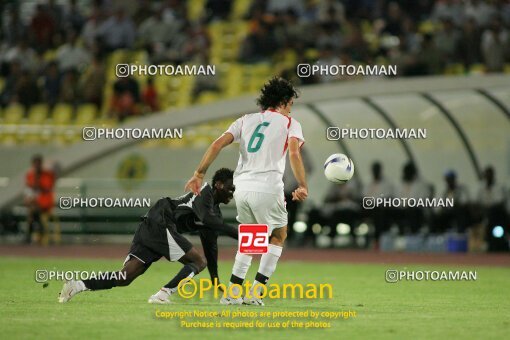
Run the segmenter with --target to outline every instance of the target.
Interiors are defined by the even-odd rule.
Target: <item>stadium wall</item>
[[[358,179],[364,183],[370,181],[370,165],[375,159],[384,163],[386,176],[397,182],[400,178],[402,164],[410,160],[415,162],[423,178],[434,184],[437,190],[443,188],[442,176],[445,170],[451,168],[457,170],[460,182],[465,183],[473,194],[476,190],[481,169],[488,164],[494,165],[499,183],[510,183],[510,77],[495,75],[474,77],[433,77],[391,80],[380,79],[304,87],[302,93],[293,110],[293,116],[301,121],[307,141],[306,148],[314,170],[310,178],[311,196],[313,201],[321,201],[328,186],[322,175],[322,164],[328,155],[337,152],[348,153],[354,159]],[[28,146],[0,147],[0,157],[4,160],[0,177],[4,177],[0,191],[0,207],[19,202],[23,191],[23,177],[32,154],[40,153],[60,165],[62,177],[89,179],[116,179],[122,162],[133,155],[141,155],[148,167],[145,178],[184,181],[190,176],[207,144],[183,148],[170,148],[163,145],[152,147],[139,140],[118,139],[76,143],[67,147],[45,146],[32,147]],[[181,110],[174,110],[140,118],[120,126],[130,128],[183,128],[184,139],[193,126],[221,119],[233,119],[242,114],[256,111],[255,96],[251,95]],[[342,141],[326,141],[326,130],[328,126],[356,128],[427,128],[427,139],[395,140],[346,139]],[[237,150],[229,147],[216,164],[235,167],[237,160]],[[113,186],[112,191],[123,190],[120,181],[117,187]],[[178,191],[181,187],[177,185],[169,191]]]

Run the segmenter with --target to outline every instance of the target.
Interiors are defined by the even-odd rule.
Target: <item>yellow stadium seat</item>
[[[3,90],[5,85],[5,78],[1,77],[0,78],[0,94]]]
[[[23,118],[24,114],[24,109],[22,105],[17,103],[15,103],[10,105],[5,109],[4,116],[4,123],[7,124],[16,124],[20,123]]]
[[[320,54],[318,50],[310,48],[305,51],[305,58],[309,60],[314,60],[319,58]]]
[[[203,91],[199,96],[197,100],[197,103],[204,104],[210,103],[218,100],[220,97],[217,93],[210,91]]]
[[[206,3],[206,0],[195,0],[191,1],[187,1],[187,5],[188,19],[191,21],[195,21],[199,19],[203,16]]]
[[[486,69],[485,65],[481,64],[474,64],[470,66],[469,74],[484,74],[486,73]]]
[[[510,74],[510,63],[506,63],[508,64],[505,64],[504,69],[504,73],[509,74]]]
[[[73,109],[73,108],[70,104],[58,103],[53,110],[52,117],[53,121],[55,125],[66,125],[70,123],[72,117]]]
[[[47,104],[34,104],[29,110],[28,118],[28,122],[29,124],[38,125],[44,124],[48,116],[49,108]]]
[[[252,0],[235,0],[232,5],[231,14],[231,18],[232,20],[236,20],[243,19],[243,18],[247,13],[252,3]]]
[[[131,63],[147,64],[148,55],[146,51],[144,50],[137,50],[132,52],[131,53],[131,57],[130,59]]]
[[[76,117],[75,124],[78,125],[84,126],[88,124],[89,125],[93,124],[97,114],[97,109],[95,105],[93,104],[83,104],[78,107]]]
[[[43,58],[45,62],[50,62],[55,60],[56,59],[57,51],[56,49],[52,50],[49,50],[44,53]]]
[[[463,64],[457,63],[453,64],[451,64],[446,67],[444,73],[447,75],[460,75],[465,73],[465,69]]]
[[[438,29],[439,25],[439,24],[432,22],[434,21],[427,20],[425,21],[424,21],[419,24],[418,31],[422,34],[426,34],[433,33]]]

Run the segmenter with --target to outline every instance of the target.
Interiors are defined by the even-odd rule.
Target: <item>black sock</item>
[[[269,279],[270,278],[264,275],[259,272],[258,271],[255,277],[255,279],[256,281],[261,283],[265,285],[268,281]]]
[[[93,291],[97,290],[101,290],[110,289],[114,287],[116,287],[117,284],[116,279],[91,279],[87,280],[82,280],[86,288],[87,288]],[[115,277],[115,273],[109,273],[109,275],[105,275],[105,277],[111,277],[109,278]]]
[[[241,278],[233,274],[232,273],[230,281],[232,284],[236,284],[241,285],[243,284],[244,279]]]
[[[199,272],[198,268],[194,265],[192,264],[188,264],[184,266],[170,282],[163,287],[171,289],[176,288],[181,281],[186,278],[192,273],[195,275],[199,273]]]

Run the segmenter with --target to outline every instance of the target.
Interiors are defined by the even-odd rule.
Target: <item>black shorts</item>
[[[173,216],[174,204],[167,198],[161,199],[152,207],[139,225],[134,236],[129,253],[128,258],[132,256],[137,258],[147,266],[163,257],[170,261],[177,261],[192,248],[192,244],[182,235],[178,233]]]

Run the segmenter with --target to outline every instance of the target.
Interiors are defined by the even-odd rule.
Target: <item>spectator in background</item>
[[[432,10],[431,19],[437,21],[439,21],[445,18],[449,18],[453,21],[455,25],[460,26],[464,19],[464,12],[460,1],[456,0],[437,0]]]
[[[487,2],[489,1],[474,0],[466,1],[466,3],[464,6],[464,17],[476,20],[476,24],[481,27],[484,27],[488,25],[493,17],[497,14],[496,10],[493,4]]]
[[[158,51],[164,49],[164,46],[170,45],[176,34],[178,34],[182,25],[179,20],[164,20],[162,8],[159,6],[154,10],[153,14],[142,22],[138,30],[138,37],[140,45],[150,50],[154,50]]]
[[[21,76],[21,72],[22,72],[20,64],[18,61],[14,60],[9,64],[8,71],[8,75],[5,81],[4,87],[1,93],[0,98],[1,99],[0,103],[3,107],[15,101],[16,91],[17,84]]]
[[[92,60],[92,61],[85,71],[81,77],[80,82],[81,93],[82,93],[84,102],[89,103],[93,103],[99,108],[101,107],[103,98],[103,87],[106,79],[104,62],[100,55],[95,55]]]
[[[116,10],[115,14],[106,19],[99,27],[97,32],[102,44],[107,51],[111,51],[123,48],[132,48],[136,37],[136,29],[132,20],[126,14],[124,9],[120,8]]]
[[[475,18],[469,17],[464,23],[462,28],[461,37],[459,40],[457,51],[457,56],[462,62],[466,68],[474,64],[481,63],[482,60],[481,55],[480,47],[481,43],[481,32],[476,23]]]
[[[12,4],[8,10],[8,15],[5,21],[3,21],[2,27],[3,35],[3,39],[7,44],[11,46],[16,44],[26,36],[26,28],[20,18],[19,9],[17,5]]]
[[[81,32],[82,29],[85,23],[85,19],[78,5],[76,0],[69,0],[67,5],[63,11],[63,25],[65,30],[71,30],[77,32]]]
[[[208,23],[213,21],[220,20],[227,20],[231,11],[232,4],[232,0],[208,0],[205,7],[206,15],[206,20]]]
[[[432,188],[420,178],[418,171],[414,163],[408,162],[403,166],[402,183],[397,193],[396,197],[409,199],[412,198],[418,200],[433,197]],[[418,232],[424,224],[425,216],[425,212],[423,208],[419,207],[400,207],[395,209],[398,222],[401,233],[408,234],[414,234]]]
[[[160,107],[159,108],[158,94],[156,89],[154,85],[154,81],[153,78],[148,78],[147,83],[145,87],[142,92],[142,103],[148,108],[149,112],[154,112],[158,111]]]
[[[56,103],[60,96],[61,77],[60,76],[57,64],[56,62],[50,62],[47,66],[43,78],[43,98],[45,102],[47,102],[50,107],[53,107]]]
[[[207,31],[207,27],[203,24],[197,23],[188,26],[186,30],[186,35],[187,39],[182,46],[183,50],[183,62],[189,62],[197,64],[206,64],[210,58],[208,54],[210,43],[210,39]]]
[[[507,200],[505,187],[497,184],[495,171],[492,166],[487,166],[483,173],[483,182],[482,182],[477,195],[477,208],[480,209],[483,219],[480,224],[481,228],[480,234],[485,236],[485,240],[488,240],[494,226],[500,225],[505,229],[509,222],[509,216],[506,210],[506,202]]]
[[[268,0],[266,10],[270,13],[283,12],[288,10],[291,9],[295,12],[299,14],[303,12],[304,8],[304,1],[302,0]]]
[[[336,233],[336,224],[343,223],[350,225],[352,235],[354,232],[354,226],[357,225],[361,218],[361,207],[359,202],[361,201],[361,187],[356,178],[352,178],[350,181],[344,184],[332,184],[325,198],[324,203],[321,208],[321,214],[324,220],[323,224],[331,226],[331,231],[330,236],[333,237]]]
[[[31,243],[34,232],[36,242],[44,245],[48,244],[49,222],[54,204],[54,193],[55,177],[52,171],[43,168],[43,158],[39,155],[35,155],[32,159],[32,168],[26,173],[25,180],[25,204],[28,210],[28,216],[27,221],[28,225],[26,239],[26,243]]]
[[[319,4],[317,4],[315,0],[305,0],[305,8],[304,6],[303,12],[300,16],[300,21],[304,23],[306,25],[310,27],[313,26],[318,19],[319,17],[319,7],[318,9]],[[342,7],[342,17],[344,12],[343,9],[343,5]],[[321,2],[319,3],[323,3],[325,2]]]
[[[75,69],[77,70],[84,69],[90,62],[91,57],[89,52],[78,44],[77,39],[77,34],[73,31],[69,31],[67,37],[67,42],[63,45],[57,50],[56,58],[58,62],[60,71],[65,72],[71,69]]]
[[[187,11],[186,2],[182,1],[174,0],[169,0],[164,3],[163,16],[164,22],[170,22],[179,21],[187,17]]]
[[[335,0],[321,0],[323,1],[318,1],[317,6],[317,19],[320,24],[325,23],[329,23],[334,22],[341,25],[345,22],[345,10],[344,6],[341,1]],[[307,1],[306,7],[309,8],[312,1]]]
[[[444,178],[446,186],[445,190],[439,198],[445,199],[454,199],[454,207],[443,207],[437,208],[431,230],[432,233],[442,233],[449,230],[460,232],[464,232],[469,222],[469,194],[467,188],[463,185],[457,183],[457,175],[455,171],[450,170],[445,173]]]
[[[497,184],[496,182],[495,169],[491,166],[487,166],[483,173],[483,181],[479,189],[477,196],[477,201],[484,209],[489,210],[493,208],[504,207],[506,198],[505,190],[503,186]]]
[[[80,93],[78,72],[73,69],[69,69],[64,72],[62,76],[60,96],[60,101],[68,104],[75,105],[79,104],[81,92]]]
[[[363,197],[372,197],[377,198],[381,197],[392,198],[395,194],[395,189],[392,183],[383,176],[383,166],[379,161],[375,161],[372,165],[371,169],[372,173],[372,182],[367,186],[363,192]],[[390,227],[391,220],[390,218],[392,209],[384,207],[374,207],[376,208],[364,211],[372,219],[375,229],[376,249],[377,247],[377,241],[382,233],[386,232]]]
[[[57,30],[57,24],[55,21],[53,16],[49,13],[47,8],[41,4],[36,5],[36,11],[31,21],[30,28],[30,34],[34,39],[35,48],[39,51],[45,51],[53,46],[53,38]]]
[[[240,59],[242,62],[251,63],[261,62],[270,60],[274,52],[278,47],[272,31],[271,31],[266,23],[260,23],[245,39],[241,48]]]
[[[15,86],[14,101],[19,103],[24,106],[27,111],[35,103],[39,102],[40,98],[40,92],[36,82],[30,71],[22,70],[19,78]]]
[[[500,18],[495,18],[492,22],[490,27],[486,30],[484,32],[482,36],[481,47],[482,52],[486,67],[488,72],[499,72],[503,71],[505,62],[509,58],[510,38],[508,31],[503,27]]]
[[[289,240],[292,240],[294,235],[294,230],[293,226],[297,219],[297,215],[303,203],[292,199],[292,193],[298,185],[292,173],[292,170],[290,166],[286,166],[283,177],[284,187],[284,192],[286,207],[288,214],[288,231],[287,231]],[[307,176],[311,175],[313,171],[313,164],[309,154],[305,147],[301,152],[303,163]],[[311,230],[308,230],[308,233],[311,233]]]
[[[388,5],[387,13],[384,20],[384,27],[382,32],[395,36],[400,36],[403,32],[403,25],[404,15],[401,9],[399,3],[392,1]]]
[[[18,41],[16,45],[9,49],[5,54],[4,58],[4,62],[11,63],[9,62],[16,61],[20,65],[23,70],[27,70],[34,71],[37,67],[37,59],[35,51],[30,47],[29,47],[27,39],[23,38]]]
[[[453,21],[449,18],[444,18],[442,21],[442,26],[439,32],[436,33],[435,38],[435,44],[439,52],[443,63],[447,63],[446,64],[454,62],[456,55],[457,49],[459,45],[461,36],[457,29],[455,27]]]
[[[417,62],[417,67],[419,74],[429,75],[442,73],[444,68],[444,61],[441,52],[437,47],[431,34],[425,34],[422,44],[421,51],[418,55]]]
[[[328,45],[323,47],[320,52],[320,56],[317,61],[317,65],[322,66],[327,66],[338,65],[343,64],[341,60],[334,52],[333,47]],[[321,83],[328,83],[342,78],[342,75],[335,75],[321,74],[318,76]]]
[[[300,22],[298,16],[293,10],[289,10],[281,14],[281,19],[276,21],[276,25],[274,33],[276,40],[280,46],[288,45],[293,46],[303,45],[307,45],[313,42],[314,37],[310,33],[309,29],[304,23]]]
[[[93,7],[92,12],[85,24],[81,33],[84,43],[85,47],[90,49],[97,45],[97,41],[99,37],[100,31],[99,31],[101,24],[101,12],[97,7]]]
[[[122,121],[128,117],[137,115],[138,113],[137,103],[139,102],[139,89],[138,84],[132,77],[128,76],[128,77],[119,78],[113,85],[113,94],[112,101],[110,107],[110,115],[111,115],[120,121]]]
[[[368,45],[363,36],[360,24],[349,20],[347,32],[350,32],[346,35],[344,49],[348,51],[351,57],[355,61],[364,62],[368,62],[370,56]]]
[[[319,36],[315,38],[315,46],[320,50],[330,49],[334,52],[339,52],[342,46],[343,42],[343,37],[340,31],[340,27],[337,25],[327,24],[323,24],[318,28],[319,32]]]
[[[63,17],[64,13],[62,5],[56,3],[55,0],[47,0],[47,4],[43,7],[45,7],[45,11],[50,15],[55,26],[56,33],[64,30],[65,28],[63,22]]]

